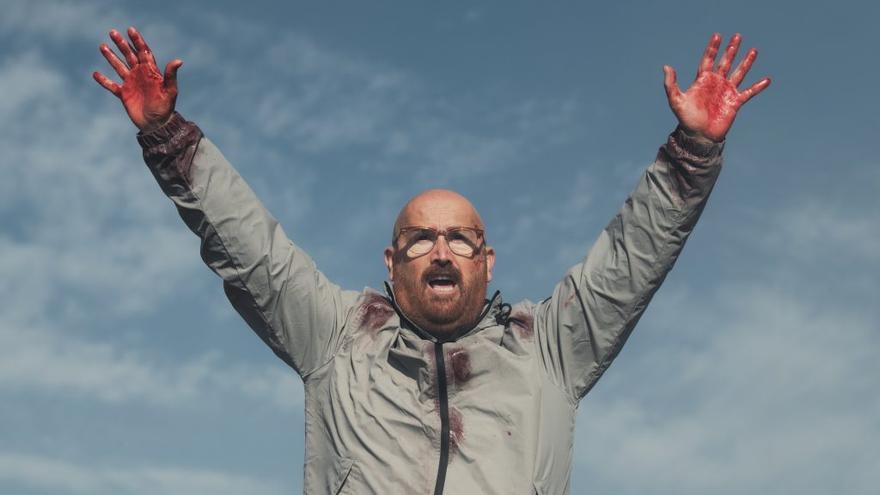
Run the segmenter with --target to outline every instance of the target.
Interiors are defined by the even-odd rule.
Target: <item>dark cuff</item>
[[[700,162],[708,161],[718,157],[723,152],[725,141],[717,142],[696,133],[687,130],[679,126],[675,130],[669,137],[668,146],[673,153],[685,158],[690,158],[689,161]]]
[[[181,134],[186,132],[190,126],[195,125],[185,120],[179,113],[174,112],[169,120],[163,125],[146,133],[140,131],[137,135],[137,139],[142,148],[146,149],[167,143]]]

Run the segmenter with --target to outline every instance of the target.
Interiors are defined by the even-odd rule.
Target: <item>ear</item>
[[[494,266],[495,260],[495,253],[494,248],[487,246],[486,249],[486,262],[487,278],[487,282],[491,282],[492,278],[492,271]]]
[[[388,275],[389,281],[393,281],[393,257],[394,251],[390,246],[385,248],[384,253],[384,261],[386,266],[388,270]]]

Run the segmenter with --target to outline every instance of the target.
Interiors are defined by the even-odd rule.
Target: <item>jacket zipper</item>
[[[441,423],[441,444],[439,464],[434,493],[436,495],[442,495],[444,487],[449,455],[449,445],[450,441],[448,400],[446,374],[442,342],[435,342],[434,347],[435,358],[437,371],[439,407],[439,411]]]
[[[496,291],[473,326],[466,331],[457,333],[447,340],[439,340],[434,336],[423,330],[409,319],[398,306],[391,286],[386,281],[385,288],[393,307],[402,320],[406,322],[419,334],[434,343],[434,350],[437,373],[439,411],[441,422],[441,446],[438,470],[435,486],[434,495],[442,495],[444,488],[449,456],[450,436],[449,423],[448,392],[443,347],[443,343],[452,342],[469,333],[479,325],[491,309],[500,292]]]

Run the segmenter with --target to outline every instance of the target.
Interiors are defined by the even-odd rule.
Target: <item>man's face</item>
[[[485,240],[480,236],[474,253],[468,257],[457,254],[450,247],[450,241],[455,242],[455,235],[439,235],[430,251],[420,256],[413,256],[403,237],[398,235],[401,230],[414,227],[429,227],[442,232],[455,227],[464,227],[483,230],[482,222],[471,204],[463,197],[454,192],[443,190],[431,190],[414,197],[402,210],[395,225],[394,234],[397,242],[385,250],[385,260],[398,304],[405,314],[421,328],[436,335],[449,334],[474,324],[482,310],[494,260],[494,250],[485,245]]]

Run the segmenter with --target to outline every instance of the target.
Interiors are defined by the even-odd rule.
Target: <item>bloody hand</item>
[[[129,27],[128,34],[134,45],[128,43],[118,31],[112,29],[109,34],[124,57],[125,63],[103,42],[100,46],[101,52],[122,80],[122,85],[117,84],[99,72],[94,72],[93,76],[98,83],[120,99],[133,123],[143,132],[147,132],[158,127],[167,122],[174,110],[175,101],[178,93],[176,74],[183,62],[177,58],[166,65],[164,77],[159,73],[154,56],[138,31],[133,27]]]
[[[737,91],[737,86],[742,82],[757,56],[757,49],[751,48],[729,78],[728,74],[741,42],[741,37],[738,33],[733,35],[718,65],[714,68],[714,63],[721,40],[720,34],[714,33],[706,48],[695,80],[685,93],[676,85],[676,73],[670,66],[664,66],[665,80],[665,87],[671,109],[679,120],[681,126],[715,141],[722,141],[733,122],[740,107],[746,102],[770,85],[770,79],[765,77],[742,92]]]

